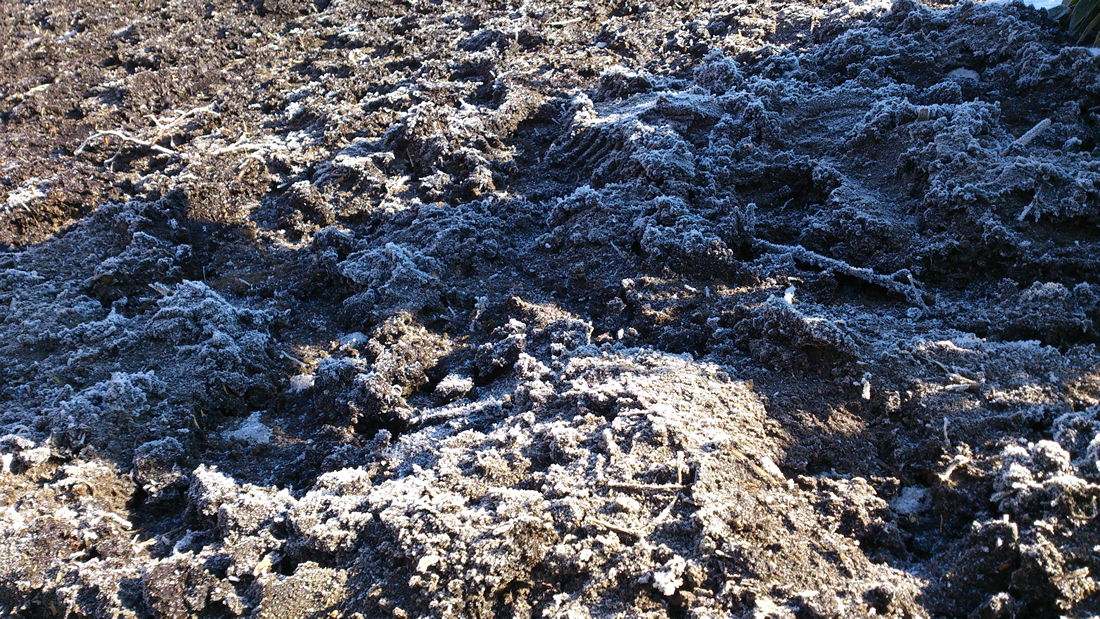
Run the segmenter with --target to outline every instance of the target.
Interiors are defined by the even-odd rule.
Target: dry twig
[[[156,143],[166,136],[167,132],[176,127],[186,119],[201,113],[211,114],[215,116],[221,115],[212,109],[212,104],[184,112],[175,119],[167,120],[160,119],[152,115],[147,115],[157,127],[157,132],[151,140],[143,140],[121,130],[111,130],[99,131],[86,138],[73,153],[77,155],[83,153],[92,142],[101,138],[114,137],[124,142],[128,142],[147,149],[158,154],[173,155],[180,154],[175,150]],[[121,154],[121,150],[114,155],[103,162],[112,166],[115,159]]]
[[[1052,125],[1052,121],[1048,118],[1041,121],[1014,141],[1001,152],[1001,156],[1007,156],[1011,151],[1013,147],[1025,147],[1039,135]]]
[[[635,537],[637,539],[642,539],[646,536],[638,532],[615,525],[598,518],[592,517],[594,518],[590,518],[590,522],[602,528],[618,533]]]
[[[178,154],[177,151],[158,145],[150,141],[142,140],[119,130],[108,130],[95,133],[87,138],[73,154],[79,154],[83,152],[90,143],[94,140],[105,137],[115,137],[126,142],[130,142],[162,154]]]
[[[168,131],[177,126],[185,119],[203,112],[217,117],[221,117],[219,113],[213,110],[213,104],[209,105],[200,107],[189,110],[172,120],[162,120],[151,114],[145,116],[153,121],[157,128],[157,133],[153,140],[154,142],[165,136]]]
[[[631,483],[615,482],[613,483],[608,483],[607,487],[611,489],[647,493],[668,493],[672,494],[681,492],[689,488],[683,484],[669,485],[639,484]]]
[[[822,269],[830,269],[880,287],[903,296],[911,303],[927,309],[929,302],[935,302],[932,296],[919,290],[918,283],[906,269],[890,276],[880,274],[868,268],[856,267],[840,260],[828,257],[809,250],[799,245],[781,245],[755,238],[755,244],[760,248],[771,253],[789,253],[796,259]],[[902,275],[907,277],[909,284],[904,284],[894,279],[894,275]]]

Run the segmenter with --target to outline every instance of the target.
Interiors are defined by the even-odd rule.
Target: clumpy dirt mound
[[[27,617],[412,617],[1090,617],[1100,613],[1100,353],[1100,171],[1096,160],[1100,59],[1071,43],[1046,14],[1018,5],[849,2],[573,3],[278,1],[97,4],[54,0],[0,9],[0,287],[0,612]]]

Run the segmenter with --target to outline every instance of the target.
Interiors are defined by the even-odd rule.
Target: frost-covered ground
[[[45,2],[0,4],[0,417],[0,611],[19,617],[130,617],[1090,617],[1100,613],[1100,356],[1096,348],[1100,310],[1100,61],[1040,12],[1020,4],[833,2],[303,2]]]
[[[1022,3],[1028,6],[1032,7],[1036,9],[1047,10],[1062,6],[1062,2],[1059,0],[1027,0],[1029,1]],[[1004,0],[991,0],[989,1],[1004,4],[1010,4]]]

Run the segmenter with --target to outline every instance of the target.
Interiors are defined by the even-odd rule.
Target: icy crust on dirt
[[[181,123],[177,158],[143,169],[140,149],[119,151],[128,183],[164,189],[101,206],[54,239],[0,253],[0,497],[0,608],[20,616],[215,617],[225,616],[644,617],[1086,617],[1100,613],[1100,536],[1095,525],[1100,487],[1100,358],[1095,349],[1100,292],[1094,117],[1100,62],[1028,7],[968,4],[937,12],[912,3],[686,9],[596,6],[601,29],[568,15],[398,7],[380,17],[340,2],[325,7],[265,2],[249,11],[296,15],[331,44],[310,46],[306,29],[281,41],[315,78],[290,92],[271,82],[267,134],[238,144]],[[370,53],[392,58],[385,70],[400,77],[342,97]],[[2,214],[17,233],[42,192],[21,181]],[[220,170],[268,189],[229,208]],[[537,50],[561,50],[562,76],[516,77],[538,60]],[[456,40],[444,59],[426,54],[416,41],[442,30]],[[156,66],[156,44],[142,52],[120,43],[125,61]],[[230,123],[229,107],[201,123]]]

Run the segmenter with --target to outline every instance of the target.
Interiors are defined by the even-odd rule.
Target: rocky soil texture
[[[314,0],[11,0],[0,5],[0,613],[21,617],[1090,617],[1100,613],[1100,157],[1100,58],[1073,43],[1046,14],[1019,4],[916,4],[910,0],[518,1]]]

